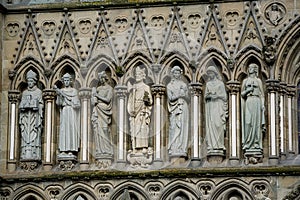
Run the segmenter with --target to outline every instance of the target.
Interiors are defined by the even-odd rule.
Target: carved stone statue
[[[129,82],[128,87],[129,95],[127,109],[129,114],[130,128],[131,137],[132,145],[132,151],[129,152],[128,158],[129,162],[133,165],[140,165],[145,168],[152,160],[152,155],[153,153],[151,148],[149,148],[149,135],[152,105],[153,101],[151,91],[149,86],[144,83],[144,81],[146,78],[146,74],[145,69],[141,68],[142,67],[137,67],[135,71],[135,82],[132,86]],[[133,154],[140,157],[138,160],[131,158]],[[148,159],[150,155],[151,159]]]
[[[269,6],[268,7],[265,12],[265,15],[268,20],[275,26],[277,26],[279,23],[283,18],[285,14],[285,10],[283,6],[280,4],[274,3]]]
[[[57,94],[57,99],[56,103],[60,108],[60,121],[59,144],[59,151],[61,152],[59,156],[60,158],[67,157],[73,158],[76,156],[72,154],[78,151],[80,144],[80,119],[79,113],[80,103],[77,90],[71,86],[72,84],[72,78],[70,74],[66,73],[62,78],[64,84],[64,88],[59,89],[55,86]]]
[[[265,111],[264,102],[264,93],[261,80],[258,77],[258,65],[254,63],[249,65],[248,72],[248,77],[243,81],[241,90],[242,124],[242,147],[245,153],[246,162],[252,161],[254,163],[258,162],[262,157],[263,150],[262,143],[262,135],[265,130],[265,124],[264,109]]]
[[[29,70],[26,75],[28,85],[27,89],[23,92],[19,108],[20,108],[19,122],[20,126],[21,138],[21,151],[20,160],[41,160],[41,139],[43,116],[43,106],[42,91],[36,86],[37,80],[37,74],[31,70]]]
[[[167,87],[168,105],[168,109],[170,114],[169,119],[169,136],[168,151],[170,156],[181,157],[187,157],[188,134],[189,128],[188,124],[189,114],[188,104],[187,102],[189,98],[189,94],[187,84],[181,80],[182,70],[179,66],[174,66],[171,70],[172,77],[170,83],[168,83]]]
[[[143,82],[146,77],[145,69],[141,69],[140,67],[137,67],[135,73],[135,78],[136,82],[131,87],[129,84],[129,90],[130,92],[128,102],[128,112],[130,116],[129,121],[130,119],[130,129],[132,140],[132,145],[133,149],[137,149],[148,148],[149,142],[149,129],[151,116],[152,102],[153,102],[150,87]]]
[[[206,124],[206,128],[207,154],[210,155],[224,155],[225,146],[224,145],[224,134],[226,130],[226,118],[228,113],[227,95],[224,84],[218,71],[214,66],[209,66],[206,71],[209,78],[209,80],[206,85],[205,94],[205,102]]]
[[[93,127],[95,143],[96,158],[112,158],[113,152],[113,148],[111,138],[110,128],[112,112],[112,105],[113,89],[108,83],[108,78],[106,73],[103,71],[98,74],[99,80],[99,86],[92,89],[92,96],[91,100],[93,107],[92,115],[91,119]]]

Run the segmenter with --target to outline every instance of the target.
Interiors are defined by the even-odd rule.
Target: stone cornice
[[[3,184],[7,183],[8,184],[22,182],[28,182],[32,181],[37,182],[53,181],[62,180],[60,181],[69,180],[102,180],[125,179],[129,180],[134,179],[151,179],[174,178],[202,178],[229,177],[255,177],[278,176],[300,176],[300,166],[275,166],[273,167],[263,167],[223,168],[218,168],[210,169],[212,168],[203,169],[205,168],[197,169],[175,169],[177,168],[169,169],[164,169],[149,171],[150,170],[140,171],[106,171],[102,170],[96,171],[88,171],[54,172],[42,172],[38,174],[26,174],[28,173],[20,174],[0,174],[0,179]]]

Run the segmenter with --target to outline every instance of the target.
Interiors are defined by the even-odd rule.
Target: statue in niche
[[[224,136],[226,129],[226,120],[228,113],[227,95],[224,84],[222,80],[221,76],[218,71],[214,66],[210,66],[206,69],[206,73],[209,78],[208,82],[206,84],[205,95],[204,93],[205,101],[206,124],[206,128],[207,154],[210,155],[219,155],[224,156],[224,152],[225,148],[224,143]]]
[[[36,86],[37,80],[37,74],[31,70],[29,70],[26,75],[27,82],[28,86],[26,90],[22,94],[21,103],[20,101],[19,110],[20,108],[19,120],[21,136],[21,149],[20,160],[41,160],[41,139],[43,116],[43,106],[42,91]]]
[[[263,89],[262,82],[258,77],[258,65],[254,63],[250,63],[248,70],[248,77],[243,81],[241,90],[241,94],[242,128],[242,147],[245,153],[246,163],[247,164],[250,162],[255,164],[262,159],[263,150],[262,143],[262,135],[265,130],[265,120],[264,113],[265,109],[264,104],[264,93]]]
[[[151,112],[153,100],[152,97],[150,87],[143,82],[146,78],[146,69],[139,66],[135,70],[135,82],[132,86],[129,81],[128,86],[129,95],[127,109],[129,114],[130,128],[132,147],[132,151],[129,151],[128,157],[127,157],[129,161],[133,166],[137,166],[146,167],[152,162],[152,148],[148,148],[149,146],[149,134],[150,128]],[[133,155],[140,156],[140,161],[132,157]]]
[[[189,116],[189,112],[188,105],[189,93],[188,88],[186,83],[181,80],[181,76],[184,71],[178,66],[174,66],[171,70],[172,77],[170,83],[168,83],[167,87],[168,105],[168,109],[170,114],[169,119],[169,135],[168,152],[170,157],[187,157],[188,134],[189,130],[188,122]]]
[[[98,74],[99,82],[99,86],[92,89],[92,96],[91,100],[93,107],[91,120],[93,126],[95,147],[96,155],[95,154],[96,159],[107,158],[111,161],[113,154],[113,148],[111,139],[110,124],[111,124],[112,108],[113,88],[109,84],[107,75],[105,71],[103,71]]]
[[[73,153],[77,153],[80,145],[80,122],[79,113],[80,103],[78,95],[78,91],[72,87],[72,77],[69,73],[63,74],[62,80],[65,88],[60,89],[55,86],[54,87],[57,93],[57,99],[56,103],[60,108],[60,121],[59,144],[59,149],[60,153],[57,158],[66,158],[75,159],[76,157]]]

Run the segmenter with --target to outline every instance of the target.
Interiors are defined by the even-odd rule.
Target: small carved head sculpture
[[[254,63],[250,63],[252,64],[249,64],[248,73],[250,74],[255,73],[256,76],[258,76],[258,65]]]
[[[108,79],[107,75],[105,71],[101,71],[103,72],[99,72],[98,75],[99,80],[100,84],[101,84],[105,83]]]
[[[212,66],[207,67],[206,72],[207,75],[211,78],[213,78],[208,74],[214,74],[211,76],[215,76],[218,80],[219,79],[220,81],[221,77],[218,70],[217,71],[216,67],[211,65]]]
[[[136,67],[135,73],[136,81],[140,81],[145,79],[146,78],[146,74],[145,69],[140,67],[139,65],[138,67]]]
[[[173,78],[179,79],[181,75],[183,72],[183,71],[179,66],[175,65],[171,70],[171,75],[172,73]]]
[[[37,79],[37,75],[34,71],[30,70],[29,70],[26,75],[26,77],[27,83],[29,88],[33,88],[36,83]]]
[[[62,82],[64,83],[65,87],[69,87],[72,83],[72,76],[68,73],[67,73],[63,75],[62,78]]]

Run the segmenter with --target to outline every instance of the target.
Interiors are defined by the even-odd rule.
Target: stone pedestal
[[[191,166],[195,168],[195,167],[199,167],[201,164],[201,159],[199,158],[192,158],[191,161]]]
[[[236,166],[240,165],[240,161],[239,158],[235,157],[231,157],[230,159],[229,157],[229,164],[232,166]]]
[[[14,172],[16,169],[16,163],[14,162],[10,162],[6,165],[8,165],[8,172]]]
[[[246,151],[244,155],[245,160],[245,164],[247,165],[250,164],[254,164],[261,163],[263,160],[263,154],[261,150],[257,149],[253,149],[253,150],[250,149]]]
[[[38,168],[41,163],[41,161],[39,160],[26,159],[22,159],[21,161],[20,159],[20,164],[19,164],[21,169],[26,172],[29,172],[34,171]]]
[[[96,162],[96,166],[101,169],[106,169],[110,167],[112,165],[113,159],[112,155],[108,155],[102,154],[104,155],[96,155],[96,159],[95,157]]]
[[[44,163],[43,168],[45,171],[50,171],[52,168],[52,164],[45,164]]]
[[[224,150],[210,150],[207,155],[207,159],[209,163],[214,164],[219,164],[223,162],[225,156],[224,154]]]
[[[154,160],[152,165],[154,169],[155,168],[158,169],[162,167],[164,163],[163,160]]]
[[[127,159],[131,166],[131,167],[135,168],[137,167],[146,168],[152,163],[153,159],[153,152],[152,148],[149,147],[148,149],[136,150],[129,150],[127,155]]]
[[[187,155],[169,155],[170,160],[171,164],[175,166],[178,165],[176,166],[180,165],[185,164],[187,160]]]
[[[275,157],[269,157],[269,165],[278,165],[279,163],[279,157],[273,156]]]
[[[68,153],[70,154],[62,153],[57,156],[57,157],[59,164],[59,168],[63,171],[69,171],[76,167],[75,166],[77,162],[77,156],[74,155],[70,153]]]

